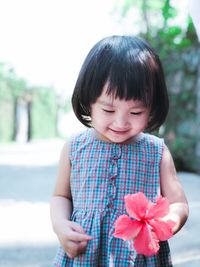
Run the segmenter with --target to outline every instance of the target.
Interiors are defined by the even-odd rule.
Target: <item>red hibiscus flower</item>
[[[127,212],[130,216],[124,215],[119,216],[115,223],[115,230],[114,235],[116,238],[120,238],[124,240],[134,240],[134,246],[137,253],[142,254],[146,256],[150,256],[157,253],[159,249],[159,241],[163,241],[169,239],[173,234],[172,229],[176,223],[170,220],[166,221],[161,219],[168,214],[169,210],[169,203],[167,199],[161,196],[158,196],[155,203],[150,202],[142,192],[134,194],[129,194],[125,196],[125,203]]]

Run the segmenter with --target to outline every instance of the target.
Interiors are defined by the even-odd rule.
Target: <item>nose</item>
[[[124,114],[120,115],[117,115],[114,120],[113,125],[114,126],[116,130],[125,130],[129,127],[129,123],[128,120],[127,115],[123,115]]]

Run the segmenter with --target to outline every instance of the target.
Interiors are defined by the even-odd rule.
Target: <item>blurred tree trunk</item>
[[[28,101],[27,104],[27,116],[28,120],[27,131],[27,142],[29,142],[32,138],[32,101]]]
[[[12,137],[12,141],[16,141],[18,131],[19,127],[18,112],[18,98],[14,98],[13,103],[13,130]]]
[[[200,63],[199,61],[198,72],[198,78],[196,91],[197,93],[197,144],[196,148],[197,164],[197,170],[199,174],[200,172]]]
[[[143,0],[142,3],[142,12],[143,16],[146,29],[146,39],[149,40],[150,26],[148,12],[148,7],[147,2],[148,2],[147,0]]]

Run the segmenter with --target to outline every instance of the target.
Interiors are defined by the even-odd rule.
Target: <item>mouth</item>
[[[119,135],[123,135],[129,132],[129,130],[119,130],[109,129],[110,131],[114,133]]]

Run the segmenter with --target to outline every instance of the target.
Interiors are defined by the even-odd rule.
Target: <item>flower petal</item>
[[[159,240],[163,241],[168,239],[173,236],[173,232],[172,230],[175,224],[176,223],[170,220],[168,221],[156,220],[150,220],[148,221],[149,225],[151,225]]]
[[[158,196],[155,204],[149,203],[147,218],[151,219],[152,218],[161,218],[168,214],[169,210],[169,201],[165,198],[161,196]]]
[[[141,230],[135,239],[134,243],[135,251],[136,249],[137,253],[142,254],[146,256],[150,256],[157,253],[160,247],[159,245],[159,241],[155,233],[151,231],[149,227],[145,224],[143,224],[143,226]]]
[[[139,192],[135,194],[129,194],[125,196],[125,201],[126,209],[129,215],[133,218],[139,219],[143,218],[146,214],[148,205],[148,200],[145,195],[141,192]]]
[[[115,223],[115,228],[114,237],[120,238],[124,240],[129,240],[133,239],[137,236],[140,231],[142,227],[142,226],[141,222],[137,221],[134,221],[130,219],[127,215],[123,215],[119,216]]]

